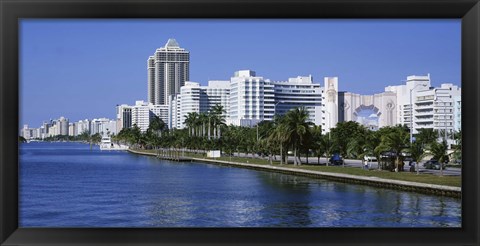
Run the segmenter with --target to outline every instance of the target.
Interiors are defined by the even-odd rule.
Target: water
[[[100,151],[95,145],[91,151],[89,145],[78,143],[30,143],[21,145],[19,189],[20,227],[461,227],[461,201],[458,199],[391,190],[301,177],[200,163],[182,163],[159,160],[153,157],[143,156],[122,152]]]

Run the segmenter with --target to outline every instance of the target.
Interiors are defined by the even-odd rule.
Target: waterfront
[[[273,173],[198,163],[182,163],[159,160],[153,157],[136,155],[125,152],[100,151],[96,145],[91,151],[89,145],[78,143],[39,143],[21,144],[20,167],[20,227],[301,227],[461,227],[461,200],[453,198],[398,191]]]

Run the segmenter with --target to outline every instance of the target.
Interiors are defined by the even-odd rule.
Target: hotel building
[[[281,81],[271,82],[274,86],[274,107],[273,107],[275,114],[282,115],[286,114],[290,110],[296,107],[305,107],[305,108],[309,114],[309,120],[316,125],[322,125],[322,97],[323,89],[319,84],[313,83],[313,79],[311,75],[306,77],[299,76],[295,78],[289,78],[288,81]]]
[[[275,112],[274,86],[270,80],[257,76],[255,72],[250,70],[242,70],[236,72],[230,80],[230,94],[229,117],[226,121],[227,125],[232,124],[242,126],[253,126],[264,120],[272,120]]]
[[[169,128],[174,128],[181,129],[185,127],[184,122],[188,114],[195,112],[197,113],[208,112],[216,105],[221,105],[225,110],[224,114],[225,118],[228,118],[228,112],[230,97],[229,99],[230,91],[230,81],[209,81],[207,86],[200,86],[200,84],[196,82],[187,81],[183,87],[181,87],[181,92],[171,99],[169,110],[171,117],[168,124]]]

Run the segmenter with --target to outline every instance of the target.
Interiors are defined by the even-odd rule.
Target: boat
[[[128,146],[120,144],[117,144],[112,142],[110,137],[102,137],[100,145],[100,149],[103,150],[127,150],[128,148]]]

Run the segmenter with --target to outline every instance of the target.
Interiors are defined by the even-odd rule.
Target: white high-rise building
[[[69,120],[62,116],[62,117],[59,118],[57,122],[58,126],[59,135],[68,135],[69,129]]]
[[[461,112],[461,96],[459,95],[453,97],[454,103],[454,120],[455,118],[454,125],[454,130],[455,132],[459,132],[461,129],[461,119],[462,121]]]
[[[286,114],[290,110],[297,107],[305,107],[305,108],[309,114],[309,120],[316,125],[322,125],[322,98],[323,88],[318,84],[313,83],[313,79],[311,75],[309,76],[299,76],[295,78],[291,78],[287,81],[271,82],[274,86],[274,97],[275,102],[274,106],[275,114],[282,115]]]
[[[136,125],[139,127],[142,132],[147,131],[151,120],[154,116],[158,116],[166,124],[169,120],[169,105],[156,105],[140,100],[142,101],[136,101],[135,106],[128,106],[131,107],[131,126]],[[129,108],[125,106],[124,109]]]
[[[230,81],[226,80],[225,81],[221,80],[208,80],[208,86],[200,86],[200,112],[207,112],[211,110],[214,106],[219,105],[223,107],[225,119],[229,117],[228,113],[230,105]]]
[[[412,109],[412,105],[411,105],[416,97],[416,94],[420,91],[428,90],[431,87],[430,74],[426,76],[419,76],[413,75],[407,77],[406,84],[402,85],[391,86],[387,86],[385,89],[386,92],[390,91],[396,93],[396,106],[397,104],[396,112],[399,125],[400,124],[410,126],[414,119],[411,119]]]
[[[272,120],[275,112],[274,86],[270,80],[256,76],[255,72],[250,70],[242,70],[236,72],[230,81],[230,98],[229,117],[226,121],[227,125],[230,124],[242,126],[253,126],[264,120]]]
[[[144,132],[147,130],[150,122],[150,118],[152,113],[150,110],[150,106],[148,102],[140,101],[136,101],[135,106],[132,107],[132,126],[135,125],[140,128],[141,131]]]
[[[75,132],[76,124],[74,123],[69,123],[68,134],[70,136],[76,136],[76,130]]]
[[[148,78],[148,102],[149,102],[155,105],[168,105],[168,100],[170,95],[175,95],[180,93],[180,89],[189,79],[189,65],[190,55],[188,51],[180,47],[175,39],[169,39],[164,47],[157,49],[154,55],[149,57],[147,62]]]
[[[25,124],[21,130],[20,133],[21,136],[28,140],[29,138],[30,140],[31,136],[32,138],[30,129],[27,124]]]
[[[79,135],[83,134],[85,132],[89,134],[91,134],[90,127],[90,120],[86,119],[85,120],[81,120],[77,122],[76,134]]]
[[[166,124],[168,123],[169,117],[169,105],[155,105],[151,104],[150,107],[150,109],[153,114],[153,115],[157,116]]]
[[[429,129],[433,129],[439,132],[447,133],[447,139],[450,139],[451,134],[455,131],[455,123],[458,122],[455,112],[456,101],[460,96],[461,92],[460,88],[451,84],[441,84],[441,87],[437,88],[431,88],[426,90],[418,91],[414,99],[413,130],[414,128],[413,134],[418,133],[419,129],[425,128]]]
[[[169,110],[171,117],[169,124],[169,128],[174,128],[181,129],[185,127],[184,122],[188,114],[194,112],[199,114],[205,112],[209,112],[215,105],[219,105],[223,107],[225,119],[228,117],[229,98],[230,88],[230,81],[209,81],[207,86],[202,86],[197,82],[187,81],[183,87],[181,87],[181,92],[177,96],[173,97],[169,106]]]

